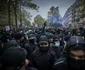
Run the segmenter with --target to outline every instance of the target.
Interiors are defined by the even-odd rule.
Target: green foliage
[[[7,10],[7,0],[0,0],[0,14],[3,14],[7,12],[8,11],[4,11]]]
[[[34,22],[38,24],[39,26],[44,25],[42,24],[46,21],[45,20],[41,15],[37,15],[34,19]]]
[[[82,13],[85,13],[85,0],[82,0],[80,4],[82,7],[83,8],[79,11]]]
[[[51,14],[54,15],[55,13],[55,7],[53,5],[50,9]]]
[[[36,4],[32,3],[32,0],[0,0],[0,24],[3,25],[3,24],[8,25],[8,20],[11,19],[10,20],[11,25],[15,25],[16,21],[15,23],[15,18],[16,18],[18,23],[19,21],[20,23],[20,18],[22,21],[22,22],[26,23],[30,21],[31,17],[32,17],[30,13],[25,11],[23,8],[30,8],[35,10],[39,10],[37,9],[39,8]],[[9,13],[7,12],[10,11],[8,12],[10,12],[10,18],[8,17]],[[10,6],[10,10],[7,9],[9,8],[7,7],[9,6]],[[17,16],[15,17],[15,13],[15,11]]]
[[[53,6],[51,7],[49,12],[50,12],[52,16],[59,15],[59,7],[55,7]]]
[[[48,17],[50,18],[55,17],[58,22],[61,18],[61,17],[59,13],[59,7],[56,7],[52,6],[49,10],[51,11],[48,11]],[[52,21],[51,19],[49,24],[54,22],[53,21],[53,19]],[[49,19],[48,20],[49,22]]]
[[[22,12],[22,17],[23,21],[22,19],[23,24],[24,24],[28,26],[30,26],[31,22],[30,21],[32,16],[28,11],[27,13],[24,9]]]

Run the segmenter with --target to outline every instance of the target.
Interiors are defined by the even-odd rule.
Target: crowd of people
[[[69,29],[51,28],[47,28],[47,30],[44,26],[43,28],[34,28],[30,29],[18,30],[11,29],[8,31],[0,30],[0,70],[85,70],[85,29],[82,27],[81,27],[78,29]]]

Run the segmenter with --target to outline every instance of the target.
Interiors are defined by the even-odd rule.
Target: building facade
[[[81,11],[83,7],[81,4],[83,1],[84,0],[77,0],[75,1],[77,2],[73,3],[74,4],[69,7],[64,15],[62,22],[65,26],[65,27],[69,27],[73,29],[74,28],[79,28],[81,25],[82,27],[82,25],[85,21],[85,12],[82,13]]]

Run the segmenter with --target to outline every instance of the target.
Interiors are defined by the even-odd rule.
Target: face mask
[[[70,57],[68,59],[68,64],[70,68],[77,70],[81,70],[85,65],[85,60],[77,60]]]
[[[29,42],[33,44],[34,44],[34,39],[30,39]]]
[[[58,47],[60,46],[60,43],[55,43],[55,46]]]
[[[47,52],[49,49],[49,47],[39,47],[39,50],[42,52]]]
[[[66,44],[66,41],[64,41],[64,44]]]

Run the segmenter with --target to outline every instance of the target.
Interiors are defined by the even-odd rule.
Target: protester
[[[62,57],[55,62],[53,66],[53,69],[51,70],[85,70],[85,43],[84,39],[80,36],[72,36],[67,43],[66,52],[66,57]]]
[[[29,60],[26,59],[27,51],[25,49],[17,47],[10,47],[12,48],[8,48],[3,54],[1,59],[2,61],[1,60],[2,66],[2,70],[37,70],[34,68],[30,68],[32,67],[26,68],[29,63]]]
[[[44,35],[42,35],[39,39],[38,47],[40,47],[34,51],[33,52],[31,56],[30,55],[30,59],[32,63],[34,66],[35,67],[40,70],[51,70],[52,65],[55,60],[55,55],[54,51],[51,50],[49,45],[48,38]]]

